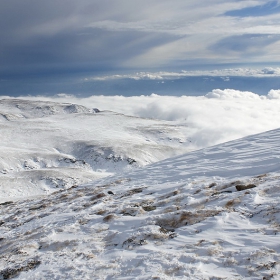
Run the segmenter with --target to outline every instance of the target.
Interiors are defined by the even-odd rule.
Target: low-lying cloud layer
[[[161,96],[154,94],[147,96],[134,96],[130,97],[118,96],[93,96],[86,98],[79,98],[71,95],[61,94],[55,97],[24,97],[28,99],[50,100],[60,102],[68,102],[81,104],[88,107],[97,108],[101,110],[112,110],[124,114],[147,118],[153,118],[172,121],[189,127],[190,139],[194,144],[198,148],[212,145],[272,129],[278,128],[280,124],[280,90],[272,90],[265,96],[261,96],[251,92],[246,92],[230,89],[216,89],[203,96],[198,97],[188,96],[175,97],[173,96]]]

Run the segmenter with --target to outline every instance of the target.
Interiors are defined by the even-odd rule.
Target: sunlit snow
[[[28,101],[12,99],[0,101],[0,126],[1,130],[0,155],[0,201],[5,201],[11,198],[20,198],[49,193],[61,188],[66,188],[79,184],[87,182],[122,171],[146,165],[172,156],[181,154],[196,148],[187,137],[190,130],[186,125],[163,121],[126,116],[122,114],[90,108],[69,103],[57,103],[45,101]]]
[[[62,189],[42,197],[1,203],[1,247],[0,274],[3,280],[15,277],[19,279],[245,279],[278,279],[280,274],[279,225],[280,221],[279,196],[280,186],[279,157],[280,129],[266,132],[174,157],[140,168],[127,170],[121,173],[79,186],[74,185],[67,189]],[[119,115],[107,113],[103,116],[111,116],[112,122],[118,121]],[[75,118],[69,118],[74,127],[77,125]],[[0,126],[5,127],[8,122],[2,122]]]

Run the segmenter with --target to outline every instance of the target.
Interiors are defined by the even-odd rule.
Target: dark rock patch
[[[40,265],[41,262],[38,260],[29,260],[28,262],[22,265],[19,265],[15,267],[11,268],[6,268],[1,271],[0,270],[0,275],[2,278],[3,279],[10,279],[15,277],[18,276],[19,273],[23,271],[28,271],[35,268]]]
[[[147,212],[152,211],[156,209],[156,206],[142,206],[143,209]]]

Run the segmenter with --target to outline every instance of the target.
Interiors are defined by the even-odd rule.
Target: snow
[[[1,131],[0,154],[0,202],[16,198],[20,198],[50,193],[60,188],[68,188],[75,185],[95,180],[121,171],[135,168],[195,149],[187,138],[189,128],[185,126],[169,122],[127,116],[112,112],[88,108],[80,105],[65,103],[58,103],[46,101],[32,101],[16,99],[1,99],[0,104],[0,127]]]
[[[180,155],[138,168],[122,169],[120,173],[76,186],[61,189],[39,198],[6,202],[1,204],[1,245],[0,274],[2,278],[15,277],[21,279],[204,279],[280,279],[280,247],[279,243],[280,223],[279,193],[280,189],[280,129],[270,131]],[[53,127],[49,131],[55,131],[55,125],[60,118],[59,128],[63,123],[67,141],[70,136],[76,138],[95,120],[106,120],[114,123],[113,128],[123,125],[122,119],[126,119],[125,128],[132,128],[136,124],[142,128],[132,134],[130,129],[122,131],[122,136],[116,131],[107,137],[114,135],[119,149],[136,140],[144,142],[144,136],[147,132],[152,143],[157,135],[150,127],[159,125],[158,121],[129,118],[109,112],[91,115],[89,120],[79,114],[73,116],[69,114],[66,119],[62,115],[40,118],[43,127],[49,128],[46,122]],[[56,143],[54,154],[63,153],[69,155],[70,149],[64,139],[59,147]],[[42,145],[42,151],[50,151],[49,140]],[[98,134],[104,141],[106,129],[99,129]],[[75,129],[67,132],[71,122]],[[91,132],[87,131],[81,137],[85,137]],[[124,142],[125,137],[132,137]],[[33,166],[35,161],[27,164]]]
[[[251,92],[225,88],[226,89],[215,89],[203,96],[162,96],[154,93],[150,95],[132,96],[112,96],[94,95],[86,97],[63,94],[48,97],[36,96],[32,96],[25,97],[36,101],[41,99],[59,102],[71,102],[87,106],[96,107],[102,110],[112,110],[123,114],[141,117],[172,121],[173,123],[182,124],[188,128],[187,135],[192,144],[199,148],[203,148],[211,146],[247,136],[278,128],[280,121],[280,102],[278,89],[270,90],[268,94],[261,95]]]

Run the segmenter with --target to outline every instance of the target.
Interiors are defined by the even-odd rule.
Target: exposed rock
[[[27,271],[35,268],[42,263],[38,260],[31,260],[26,263],[27,264],[20,265],[16,267],[12,268],[7,268],[0,271],[0,275],[2,278],[3,279],[10,279],[16,277],[19,273],[23,271]]]
[[[249,184],[247,185],[237,185],[235,186],[237,191],[241,191],[249,189],[254,188],[257,186],[253,184]]]
[[[156,209],[156,206],[142,206],[143,209],[148,212],[148,211],[152,211]]]

